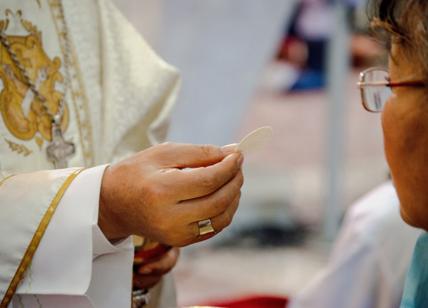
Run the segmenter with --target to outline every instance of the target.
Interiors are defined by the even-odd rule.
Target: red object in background
[[[171,246],[155,243],[157,244],[152,247],[148,248],[136,249],[134,257],[134,265],[136,265],[140,266],[158,259],[165,254],[171,249]]]
[[[133,291],[141,291],[145,292],[142,284],[138,276],[142,276],[139,273],[140,269],[145,265],[149,263],[154,262],[158,260],[171,249],[171,246],[167,246],[159,243],[150,241],[146,241],[145,245],[139,246],[140,247],[135,247],[134,256],[133,273],[134,271],[133,282]],[[147,277],[146,283],[150,283],[151,279],[153,280],[153,277]]]
[[[263,296],[254,296],[250,297],[244,298],[237,300],[233,300],[222,302],[212,303],[208,304],[211,306],[229,308],[283,308],[287,307],[288,301],[287,297]]]
[[[309,54],[307,43],[300,39],[296,37],[288,37],[283,40],[276,57],[278,60],[283,61],[290,63],[298,68],[304,68],[306,65],[308,60]]]

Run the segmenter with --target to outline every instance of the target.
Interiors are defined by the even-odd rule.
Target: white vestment
[[[399,212],[399,202],[393,185],[389,182],[375,189],[352,206],[346,216],[341,232],[333,250],[331,258],[326,268],[305,288],[291,301],[289,308],[330,308],[334,307],[347,308],[390,308],[399,307],[404,284],[404,281],[416,241],[421,231],[409,226],[402,221]]]
[[[49,122],[40,107],[40,102],[29,89],[5,47],[0,45],[0,300],[5,306],[7,294],[14,294],[10,307],[130,307],[133,246],[129,238],[112,246],[97,226],[100,185],[106,165],[145,148],[165,137],[168,116],[179,86],[179,78],[176,70],[161,60],[108,0],[63,0],[64,17],[61,13],[59,0],[1,0],[0,5],[0,31],[6,34],[9,44],[32,81],[55,111],[64,92],[65,68],[65,55],[69,55],[70,61],[68,69],[70,80],[66,94],[67,107],[62,124],[66,140],[72,140],[76,146],[76,153],[70,160],[68,169],[54,170],[46,158],[46,148],[49,143]],[[17,279],[22,271],[24,279]]]

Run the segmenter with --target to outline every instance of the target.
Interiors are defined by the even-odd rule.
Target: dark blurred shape
[[[216,247],[233,248],[271,248],[289,246],[295,246],[302,245],[305,241],[309,233],[308,228],[302,224],[285,225],[281,225],[277,223],[264,223],[258,225],[244,226],[236,230],[231,230],[228,237],[216,243]]]
[[[302,0],[294,12],[291,23],[284,31],[284,36],[277,53],[276,59],[277,63],[288,63],[280,67],[286,70],[297,71],[297,77],[291,85],[284,85],[283,91],[317,90],[325,88],[327,81],[327,56],[328,48],[335,24],[333,8],[334,1],[322,0]],[[382,46],[371,38],[368,32],[368,19],[364,0],[345,0],[346,5],[348,24],[352,36],[350,42],[352,65],[357,68],[384,64]]]

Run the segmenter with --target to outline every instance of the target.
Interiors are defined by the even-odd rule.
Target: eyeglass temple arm
[[[428,86],[425,82],[419,81],[399,82],[393,83],[395,82],[361,82],[361,81],[356,84],[361,88],[367,86],[375,86],[384,87],[384,86],[393,88],[394,87],[426,87]]]

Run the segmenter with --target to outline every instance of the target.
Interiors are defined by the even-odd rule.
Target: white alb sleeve
[[[24,279],[17,291],[21,301],[26,304],[36,300],[45,307],[57,307],[56,304],[66,308],[69,301],[71,307],[82,300],[90,307],[100,307],[98,301],[102,293],[108,294],[115,282],[105,281],[97,263],[103,264],[104,270],[107,262],[109,270],[105,273],[109,276],[116,275],[116,283],[125,282],[120,289],[121,293],[126,292],[124,296],[126,304],[130,303],[133,246],[130,237],[113,246],[105,237],[97,225],[98,219],[98,210],[101,182],[106,166],[98,166],[84,171],[76,178],[65,193],[46,231],[34,256],[31,267],[27,271]],[[76,301],[69,300],[76,296]],[[114,292],[116,297],[122,297]]]

